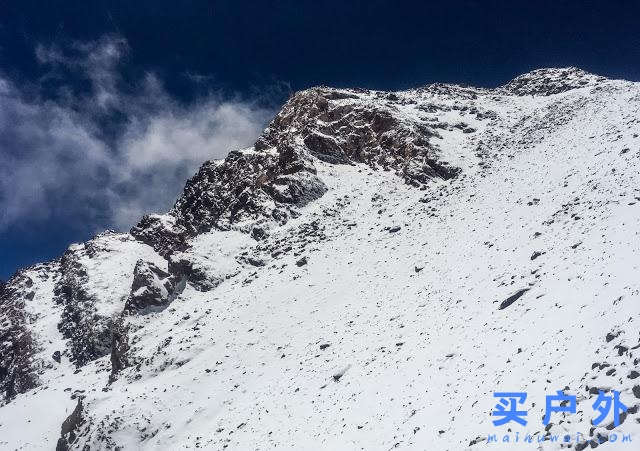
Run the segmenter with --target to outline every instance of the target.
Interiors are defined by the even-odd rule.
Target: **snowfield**
[[[251,191],[259,206],[235,221],[233,214],[220,214],[219,226],[181,235],[185,242],[167,252],[165,242],[106,232],[90,242],[72,246],[63,259],[23,270],[6,284],[1,313],[5,399],[0,409],[0,448],[33,449],[391,450],[561,449],[563,435],[582,438],[571,443],[571,450],[594,446],[631,451],[640,447],[640,83],[609,80],[572,69],[531,72],[496,90],[439,85],[387,95],[370,91],[314,89],[298,95],[320,95],[336,113],[304,124],[287,122],[287,106],[266,132],[269,149],[261,153],[272,159],[284,152],[273,147],[284,135],[313,168],[313,180],[289,172],[277,190]],[[175,278],[169,298],[160,294],[145,309],[123,312],[139,259]],[[436,174],[418,184],[405,177],[397,156],[409,151],[395,143],[427,136],[421,144]],[[527,425],[493,426],[494,392],[526,392]],[[378,115],[369,123],[367,114],[349,119],[351,128],[327,134],[326,125],[350,116],[354,104],[365,112],[388,110],[402,136],[374,142],[360,128],[377,133]],[[629,410],[620,426],[607,428],[613,418],[592,427],[593,407],[599,389],[617,391]],[[545,397],[559,390],[577,396],[577,413],[553,413],[550,426],[544,429]],[[319,196],[288,204],[284,197],[306,192],[307,183],[318,193],[317,177],[327,190]],[[38,377],[11,397],[8,373]],[[152,235],[168,230],[179,235],[173,219],[162,216]],[[340,149],[350,160],[346,165],[326,158]],[[384,156],[390,162],[386,170],[378,156],[390,146],[402,151]],[[24,350],[17,337],[32,336],[33,352]],[[346,146],[360,142],[356,159]],[[324,139],[321,153],[309,144]],[[234,188],[234,178],[215,193]],[[377,148],[375,160],[362,155]]]

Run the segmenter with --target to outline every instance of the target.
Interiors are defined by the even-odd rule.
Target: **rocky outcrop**
[[[128,235],[107,231],[84,243],[71,245],[60,260],[59,271],[60,275],[54,286],[54,302],[59,306],[55,309],[61,312],[57,327],[62,336],[66,340],[66,349],[61,353],[79,368],[91,361],[110,354],[112,347],[114,322],[123,311],[130,296],[130,286],[136,272],[136,262],[141,258],[161,264],[162,260],[152,249]],[[144,303],[143,298],[150,294],[140,292],[138,297],[130,300],[133,309],[138,303]],[[141,271],[139,267],[137,282],[141,281]],[[108,270],[103,269],[105,264],[110,265]]]
[[[292,149],[283,149],[283,152],[260,152],[252,150],[231,152],[223,162],[206,162],[194,177],[187,182],[183,193],[176,203],[171,213],[177,217],[177,223],[188,231],[192,235],[208,231],[213,228],[228,229],[233,224],[267,219],[282,223],[286,222],[295,206],[301,206],[321,196],[326,190],[323,183],[315,176],[315,169],[310,161],[306,160]]]
[[[67,346],[70,360],[80,367],[93,360],[109,354],[111,341],[111,318],[98,314],[95,297],[89,294],[85,288],[88,278],[86,268],[79,262],[79,252],[73,247],[66,251],[61,260],[61,277],[54,288],[55,302],[63,306],[61,318],[57,328],[68,341]]]
[[[404,105],[415,101],[396,94],[361,90],[342,90],[320,87],[299,92],[291,98],[258,139],[253,148],[230,152],[223,161],[207,161],[187,183],[181,196],[167,214],[145,216],[130,232],[137,239],[148,244],[165,257],[184,250],[187,238],[214,229],[227,230],[233,227],[249,232],[258,240],[263,236],[261,222],[283,224],[298,214],[297,209],[321,197],[328,189],[317,175],[316,162],[321,161],[332,164],[348,164],[363,163],[377,169],[394,171],[408,183],[419,187],[435,178],[448,179],[455,177],[460,171],[441,158],[437,145],[431,142],[442,126],[402,112]]]
[[[282,224],[296,214],[296,209],[322,196],[326,191],[325,185],[315,174],[315,169],[310,160],[304,158],[292,149],[285,149],[281,152],[232,151],[224,161],[210,161],[205,163],[187,183],[182,194],[169,214],[146,216],[131,230],[131,234],[139,240],[152,246],[157,252],[166,257],[174,252],[184,251],[186,238],[213,229],[228,229],[235,224],[269,221]]]
[[[35,387],[38,382],[38,364],[34,359],[37,348],[28,325],[29,319],[24,307],[26,299],[33,296],[33,280],[22,270],[0,287],[0,405],[13,399],[17,394],[25,392]]]
[[[166,256],[175,251],[181,251],[187,249],[186,240],[187,234],[185,229],[177,225],[175,216],[167,214],[163,215],[151,214],[143,217],[130,231],[131,235],[140,241],[153,247],[156,252],[163,256]]]
[[[162,270],[152,263],[142,260],[138,260],[134,269],[133,280],[131,288],[131,293],[125,304],[124,311],[130,313],[156,307],[164,307],[171,301],[176,283],[168,272]]]
[[[283,108],[255,144],[256,150],[279,149],[282,142],[303,141],[302,151],[323,161],[335,164],[365,163],[371,167],[395,171],[411,184],[424,183],[435,177],[447,179],[456,176],[458,169],[441,160],[437,146],[429,141],[438,135],[437,129],[428,123],[417,118],[401,114],[401,109],[406,100],[396,94],[363,90],[340,90],[328,88],[313,88],[296,94]]]
[[[188,254],[181,253],[170,256],[168,263],[168,269],[174,279],[175,287],[175,291],[180,291],[186,282],[189,282],[193,287],[199,291],[208,291],[216,287],[221,281],[213,275],[207,273],[204,269],[199,267],[196,263],[189,258]]]
[[[130,348],[129,341],[129,331],[130,327],[126,320],[126,315],[121,315],[114,323],[112,330],[111,352],[110,356],[111,366],[111,373],[109,377],[109,384],[116,380],[118,374],[129,365],[130,360],[128,354]]]

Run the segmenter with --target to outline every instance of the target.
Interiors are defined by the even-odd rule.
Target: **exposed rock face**
[[[131,312],[144,310],[150,307],[162,307],[167,305],[170,301],[175,285],[170,274],[157,267],[154,263],[138,260],[134,269],[133,280],[131,288],[131,293],[125,304],[125,312]]]
[[[459,170],[439,159],[438,147],[430,142],[430,138],[438,136],[436,129],[423,121],[402,115],[403,100],[394,94],[361,90],[339,90],[328,88],[314,88],[296,94],[283,108],[256,143],[256,150],[279,149],[283,143],[302,140],[304,152],[329,163],[340,164],[365,163],[374,168],[395,170],[409,183],[425,182],[434,177],[453,178]]]
[[[68,451],[75,442],[77,438],[77,432],[83,422],[83,402],[82,397],[79,397],[75,408],[71,414],[66,418],[61,427],[61,436],[58,441],[56,447],[56,451]]]
[[[61,276],[54,290],[56,303],[62,305],[63,309],[58,328],[64,338],[68,340],[69,359],[79,367],[90,361],[108,354],[110,350],[111,337],[110,333],[111,325],[111,318],[98,314],[95,296],[88,293],[85,287],[88,280],[87,270],[79,260],[84,250],[71,248],[62,256],[60,266]]]
[[[200,291],[208,291],[214,288],[221,282],[216,278],[209,274],[190,259],[188,254],[186,255],[181,253],[170,256],[168,263],[168,269],[172,275],[176,290],[180,291],[180,284],[184,284],[187,281]]]
[[[294,208],[305,204],[321,196],[326,190],[323,184],[315,175],[315,169],[310,161],[306,160],[292,149],[283,149],[282,152],[271,151],[261,152],[251,150],[231,152],[223,162],[206,162],[194,177],[188,181],[182,194],[171,213],[177,217],[177,223],[185,228],[191,235],[207,231],[213,228],[226,229],[235,223],[256,221],[263,218],[281,223],[286,222]]]
[[[70,246],[69,250],[57,261],[28,268],[17,273],[0,288],[0,404],[12,400],[15,396],[38,386],[42,382],[41,374],[68,358],[78,369],[101,357],[111,354],[114,358],[116,371],[125,366],[128,324],[118,319],[125,306],[129,289],[122,290],[122,281],[133,277],[135,261],[128,263],[138,252],[147,253],[162,261],[152,250],[129,235],[106,232],[83,244]],[[34,334],[34,329],[47,330],[51,327],[59,331],[63,348]],[[101,270],[104,262],[112,262],[111,271],[117,271],[117,275]]]
[[[131,229],[130,234],[140,241],[153,247],[161,255],[165,256],[174,251],[180,251],[186,249],[186,230],[182,227],[176,225],[176,218],[171,215],[164,215],[150,214],[143,217],[138,224]]]
[[[9,282],[0,286],[0,405],[11,400],[19,393],[23,393],[36,386],[38,379],[37,372],[38,366],[34,359],[37,348],[29,328],[29,316],[24,307],[25,298],[33,297],[33,280],[21,270]]]
[[[129,339],[129,331],[130,327],[126,320],[126,315],[121,315],[114,323],[112,330],[112,336],[110,360],[111,362],[111,373],[109,378],[109,382],[113,382],[121,371],[129,365],[130,358],[129,360],[128,352],[130,348]]]
[[[96,359],[110,354],[113,340],[112,331],[114,319],[123,311],[130,293],[130,284],[134,277],[136,262],[142,253],[162,261],[152,250],[129,235],[107,231],[85,243],[70,246],[60,260],[59,273],[53,290],[55,303],[61,308],[60,319],[56,327],[67,341],[67,349],[63,352],[78,368]],[[133,300],[131,305],[135,306],[137,302],[144,303],[145,296],[153,296],[145,292]],[[111,261],[111,273],[101,271],[102,265]],[[138,278],[138,282],[142,282],[142,271]]]
[[[414,101],[394,94],[362,90],[340,90],[328,88],[314,88],[294,94],[251,149],[230,152],[223,161],[207,161],[187,183],[182,195],[167,215],[147,215],[131,230],[131,234],[164,255],[183,250],[185,238],[214,229],[226,230],[232,227],[240,227],[250,231],[264,221],[283,224],[297,215],[297,209],[321,197],[328,190],[316,174],[314,158],[333,164],[365,163],[375,169],[393,170],[408,183],[418,186],[436,178],[451,179],[461,171],[441,158],[438,146],[430,140],[439,136],[438,129],[443,124],[434,124],[422,118],[404,114],[404,105]]]

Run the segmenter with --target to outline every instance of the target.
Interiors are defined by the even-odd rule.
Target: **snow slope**
[[[587,440],[619,434],[618,443],[602,442],[604,449],[635,449],[640,439],[639,395],[640,299],[640,84],[597,77],[572,68],[535,71],[494,90],[438,85],[396,93],[318,88],[300,93],[289,102],[253,148],[219,162],[205,164],[171,212],[144,220],[129,234],[106,233],[85,244],[72,246],[61,260],[25,270],[10,280],[3,294],[3,338],[13,359],[2,367],[28,381],[0,406],[0,446],[5,449],[50,449],[56,445],[76,449],[178,449],[407,450],[561,449],[553,437],[583,434],[575,449],[598,445]],[[135,273],[139,258],[170,274],[172,295],[136,312],[123,312]],[[527,391],[528,424],[493,427],[491,414],[499,391]],[[612,418],[594,428],[590,422],[598,389],[619,391],[630,412],[619,427],[606,429]],[[555,413],[547,430],[542,423],[545,396],[562,389],[577,396],[576,414]],[[533,444],[487,443],[487,436],[517,433],[534,435]],[[23,348],[16,337],[28,334],[34,344]],[[77,420],[64,422],[82,400]],[[94,345],[78,350],[78,335]],[[623,434],[631,434],[633,443],[620,443]],[[514,293],[524,293],[512,303],[504,302]],[[60,363],[50,356],[59,349]]]

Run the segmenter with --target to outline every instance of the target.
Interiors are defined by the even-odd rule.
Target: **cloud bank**
[[[98,41],[87,43],[74,43],[63,48],[55,46],[39,46],[34,54],[46,73],[37,83],[20,84],[0,74],[0,231],[22,221],[48,221],[54,216],[80,222],[96,231],[106,228],[126,230],[145,213],[165,210],[170,207],[186,181],[203,161],[223,157],[231,150],[250,146],[274,113],[272,109],[261,107],[255,102],[209,94],[186,105],[171,97],[153,73],[146,73],[133,84],[125,82],[119,71],[130,52],[125,39],[118,36],[106,36]]]

